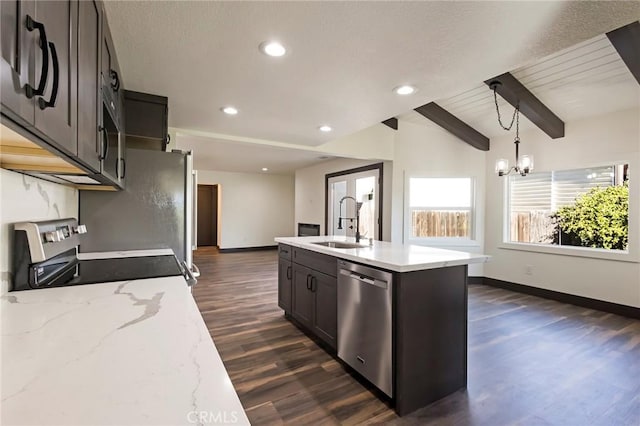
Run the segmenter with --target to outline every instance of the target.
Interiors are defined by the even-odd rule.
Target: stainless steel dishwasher
[[[376,269],[340,260],[338,260],[338,357],[366,378],[387,395],[393,398],[392,366],[392,274]]]

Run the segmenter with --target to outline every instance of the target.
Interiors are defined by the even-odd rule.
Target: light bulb
[[[525,173],[529,173],[534,170],[533,169],[533,157],[528,155],[522,155],[520,162],[520,169]]]
[[[496,162],[495,168],[495,172],[500,176],[501,176],[508,172],[509,168],[509,163],[507,159],[498,159]]]

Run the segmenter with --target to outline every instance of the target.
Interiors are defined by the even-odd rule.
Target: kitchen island
[[[353,238],[321,236],[317,237],[289,237],[275,238],[279,245],[278,304],[284,310],[286,317],[312,337],[331,354],[335,355],[357,374],[368,380],[381,391],[381,397],[389,399],[399,415],[407,414],[467,386],[467,284],[469,264],[487,262],[488,256],[428,247],[397,244],[379,241],[355,243]]]
[[[175,276],[128,281],[52,288],[8,293],[0,298],[1,318],[2,383],[1,390],[2,408],[0,423],[10,425],[30,424],[109,425],[207,424],[222,423],[249,424],[248,420],[190,291],[183,277]],[[163,250],[84,254],[82,258],[124,257],[168,254]]]

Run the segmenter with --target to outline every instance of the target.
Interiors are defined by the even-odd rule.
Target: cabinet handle
[[[55,107],[56,100],[58,92],[59,80],[59,67],[58,58],[55,46],[53,42],[49,42],[49,47],[51,51],[53,66],[53,85],[51,95],[49,101],[45,101],[43,97],[38,98],[38,103],[41,110],[43,110],[49,107]]]
[[[117,93],[119,90],[120,86],[120,82],[118,73],[115,70],[111,69],[109,71],[112,81],[110,85],[113,91]]]
[[[40,46],[42,53],[42,66],[40,80],[37,89],[27,83],[24,87],[26,96],[30,99],[36,96],[40,96],[44,94],[46,83],[48,76],[48,47],[49,45],[47,40],[45,28],[43,24],[32,19],[30,15],[26,15],[26,29],[30,32],[36,29],[39,31]]]
[[[108,134],[106,128],[103,126],[99,126],[99,130],[102,134],[103,138],[102,139],[102,155],[98,158],[101,160],[105,160],[108,154],[109,147],[108,144]]]
[[[125,178],[126,170],[126,159],[124,158],[120,158],[121,167],[122,175],[118,177],[121,179],[123,179]]]
[[[306,284],[307,290],[308,290],[312,289],[310,287],[310,281],[311,275],[308,274],[306,280]]]
[[[291,280],[292,276],[291,277],[292,272],[292,268],[293,267],[289,266],[287,268],[286,276],[288,280]]]
[[[311,288],[310,288],[312,292],[316,292],[317,288],[317,278],[315,276],[311,276]]]

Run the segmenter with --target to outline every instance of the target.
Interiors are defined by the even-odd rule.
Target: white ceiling
[[[267,174],[284,174],[291,175],[297,169],[321,162],[334,157],[322,153],[299,149],[290,149],[258,144],[234,141],[191,135],[183,135],[178,133],[176,136],[178,149],[185,150],[190,150],[194,152],[194,170],[208,170],[249,173],[265,173],[261,170],[264,166],[268,168]]]
[[[640,15],[640,2],[563,2],[394,2],[184,2],[106,1],[106,6],[126,89],[169,96],[169,125],[173,127],[314,146],[357,131],[431,101],[444,98],[470,87],[483,88],[484,94],[490,94],[480,82],[509,70],[519,69],[548,55],[638,19]],[[541,70],[528,74],[514,73],[525,84],[535,82],[531,90],[536,94],[537,84],[562,85],[561,75],[553,71],[538,83],[537,79],[546,76],[543,65]],[[271,58],[259,53],[258,44],[273,38],[282,41],[289,50],[284,58]],[[406,83],[416,85],[419,90],[416,94],[401,98],[391,92],[392,87]],[[236,106],[241,113],[234,117],[223,115],[218,108],[228,104]],[[317,127],[327,122],[336,129],[330,135],[318,132]],[[556,92],[540,97],[552,104]],[[563,119],[564,107],[552,106]],[[207,152],[213,161],[215,152]]]
[[[522,67],[510,72],[526,87],[562,120],[567,122],[616,111],[640,107],[640,86],[604,34],[551,55],[531,65]],[[479,82],[467,90],[447,98],[435,100],[439,105],[489,138],[505,134],[497,122],[493,93],[486,84]],[[514,108],[498,96],[498,101],[503,119],[508,125]],[[402,120],[423,124],[428,121],[421,115],[413,111],[399,116]],[[521,115],[520,128],[523,132],[532,129],[542,134],[541,130]]]

